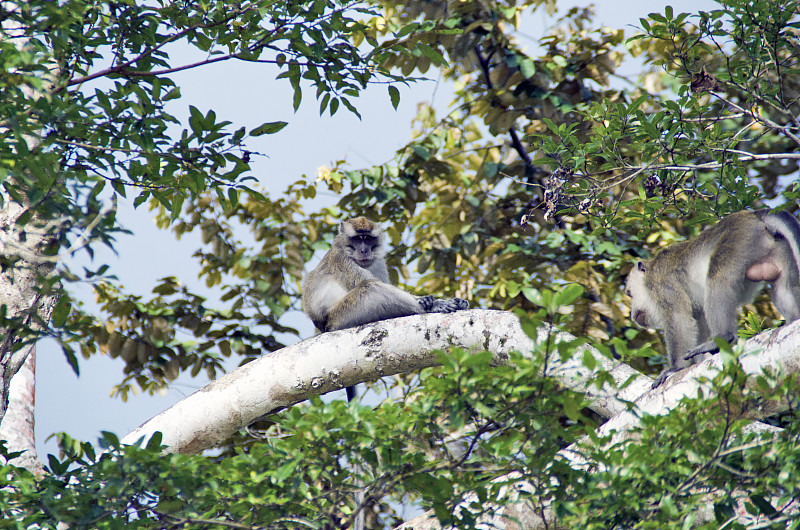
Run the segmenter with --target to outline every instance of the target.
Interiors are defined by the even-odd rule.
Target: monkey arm
[[[325,331],[332,331],[354,327],[381,320],[419,314],[424,312],[416,297],[397,287],[375,280],[369,280],[361,283],[347,293],[329,312]]]
[[[659,314],[665,316],[663,331],[669,366],[655,379],[651,388],[655,388],[661,385],[668,377],[692,364],[685,359],[686,352],[701,339],[699,323],[691,313],[691,299],[685,291],[674,286],[669,292],[673,293],[674,303],[669,307],[660,303]]]

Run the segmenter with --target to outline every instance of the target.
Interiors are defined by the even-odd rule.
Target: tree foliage
[[[48,233],[47,256],[59,256],[57,274],[45,285],[61,294],[46,332],[59,339],[72,360],[102,352],[125,360],[125,376],[117,388],[123,399],[134,386],[153,392],[167,385],[182,372],[218,374],[226,357],[246,361],[279,349],[292,330],[283,314],[298,307],[303,263],[328,246],[338,219],[364,213],[387,226],[391,275],[415,292],[469,298],[475,306],[516,311],[524,318],[552,322],[648,374],[659,371],[663,350],[654,334],[632,327],[620,284],[631,262],[736,210],[769,206],[798,213],[799,81],[798,3],[793,0],[722,0],[712,12],[677,13],[670,7],[641,20],[636,35],[594,25],[590,9],[571,8],[529,49],[520,41],[527,16],[557,7],[555,1],[473,1],[301,2],[30,2],[5,10],[0,59],[0,173],[6,199],[27,207],[15,224]],[[523,480],[531,486],[520,493],[532,507],[549,506],[566,527],[608,528],[763,527],[797,527],[797,392],[792,379],[763,378],[762,389],[744,392],[735,361],[715,381],[714,394],[686,402],[668,416],[645,418],[636,435],[609,446],[593,432],[606,419],[587,411],[585,399],[547,377],[550,355],[573,356],[578,343],[545,344],[530,359],[493,367],[486,356],[454,351],[442,357],[443,367],[384,382],[397,397],[372,407],[315,401],[264,420],[231,440],[218,456],[158,456],[157,438],[146,448],[124,448],[109,434],[104,454],[68,438],[43,479],[4,467],[1,510],[19,516],[8,526],[53,525],[59,521],[94,526],[188,527],[326,528],[350,524],[359,508],[367,511],[373,528],[397,524],[405,502],[430,510],[443,525],[467,528],[506,500],[504,487]],[[300,176],[280,196],[269,196],[251,182],[249,141],[263,134],[280,134],[284,122],[268,122],[249,131],[217,117],[213,109],[190,108],[188,125],[166,112],[181,96],[171,73],[227,60],[248,61],[291,83],[296,110],[311,87],[323,112],[358,111],[354,99],[370,82],[389,81],[388,96],[396,106],[400,95],[394,85],[434,71],[455,86],[455,101],[446,117],[422,104],[408,143],[387,163],[363,169],[339,162],[314,181]],[[69,254],[113,242],[121,229],[110,203],[129,196],[152,209],[160,226],[177,234],[200,233],[201,276],[223,303],[215,308],[175,277],[162,279],[149,298],[126,293],[108,267],[79,271],[65,268]],[[752,433],[736,410],[751,402],[779,399],[785,404],[775,432]],[[779,321],[771,303],[759,298],[743,326],[747,335]],[[77,278],[91,282],[102,308],[98,315],[82,308],[68,286]],[[337,195],[337,205],[309,213],[306,203],[321,185]],[[579,451],[591,464],[575,467],[559,453],[588,434]],[[202,59],[184,64],[173,60],[175,45],[194,47]],[[619,68],[636,60],[644,66],[640,77],[620,77]],[[363,486],[368,504],[357,506],[355,492]],[[5,257],[4,267],[15,267],[19,258]]]

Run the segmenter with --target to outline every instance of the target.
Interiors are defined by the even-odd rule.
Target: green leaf
[[[521,64],[519,65],[522,75],[528,78],[532,77],[535,73],[536,70],[534,61],[531,59],[526,57],[526,58],[522,60]]]
[[[151,437],[146,444],[146,448],[150,450],[160,450],[162,447],[162,440],[163,436],[160,431],[156,431]]]
[[[111,181],[112,186],[117,194],[118,194],[124,198],[126,197],[126,189],[122,181],[117,179],[115,179]]]
[[[293,459],[279,467],[275,472],[274,477],[279,481],[284,481],[292,475],[295,471],[300,463],[298,459]]]
[[[180,215],[182,211],[182,205],[185,198],[183,194],[175,194],[171,206],[171,221],[175,221]]]
[[[346,106],[348,110],[354,114],[361,120],[361,116],[357,109],[345,98],[341,98],[341,102]]]
[[[560,307],[569,306],[583,294],[584,288],[578,284],[569,284],[555,294],[554,300],[553,302],[555,306]]]
[[[56,475],[63,475],[68,469],[70,463],[68,459],[61,463],[53,454],[48,454],[48,459],[49,469]]]
[[[583,365],[592,370],[596,369],[597,364],[596,360],[588,348],[584,351],[582,361]]]
[[[419,145],[412,146],[412,151],[418,156],[425,161],[430,160],[431,156],[430,151],[426,147]]]
[[[199,138],[203,136],[204,126],[203,128],[204,116],[195,106],[191,105],[189,106],[190,114],[189,123],[192,130],[195,136]]]
[[[281,121],[277,121],[275,122],[268,122],[261,125],[250,131],[250,136],[259,136],[267,134],[274,134],[285,128],[289,123]]]
[[[419,43],[416,48],[420,53],[432,61],[433,65],[440,66],[448,64],[445,59],[436,49],[429,45]]]
[[[80,375],[79,365],[73,349],[66,345],[62,344],[62,351],[64,354],[68,363],[77,377]]]
[[[299,109],[302,99],[302,91],[298,84],[295,88],[293,96],[293,108],[295,112]]]
[[[112,449],[120,447],[120,441],[118,437],[115,433],[108,431],[101,431],[101,436],[99,442],[100,447],[107,449]]]
[[[540,306],[544,306],[545,304],[542,294],[539,290],[532,287],[523,287],[521,290],[523,296],[535,305]]]
[[[388,90],[393,107],[396,110],[400,101],[400,96],[399,91],[394,85],[389,85]]]
[[[65,324],[71,309],[71,302],[67,296],[61,296],[53,309],[51,316],[51,322],[56,327],[63,327]]]

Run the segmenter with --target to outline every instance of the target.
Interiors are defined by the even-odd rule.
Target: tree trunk
[[[25,223],[17,224],[21,217],[30,208],[30,204],[16,202],[8,192],[4,184],[14,184],[13,176],[0,186],[0,258],[0,308],[4,308],[3,319],[5,323],[0,342],[0,423],[7,410],[11,380],[23,364],[36,339],[35,334],[43,329],[49,319],[56,300],[52,288],[42,291],[43,279],[49,278],[56,264],[55,259],[41,252],[52,242],[53,225],[42,223],[40,218],[34,211]],[[0,41],[9,40],[19,49],[27,45],[24,31],[16,20],[4,17],[0,22]],[[42,94],[51,90],[53,80],[57,75],[56,64],[51,63],[49,75],[44,75],[43,89],[41,93],[30,87],[23,87],[23,91],[33,104]],[[34,150],[42,143],[37,135],[26,135],[24,139],[29,152]],[[17,5],[4,3],[0,9],[18,9]]]
[[[9,463],[18,467],[23,467],[35,474],[43,473],[43,466],[37,455],[35,444],[34,415],[35,395],[35,376],[36,352],[34,347],[30,347],[30,351],[23,366],[11,380],[7,413],[0,424],[0,440],[6,440],[6,449],[10,452],[24,452],[18,457],[10,460]]]

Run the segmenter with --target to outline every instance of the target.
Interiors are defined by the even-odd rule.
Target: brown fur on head
[[[377,224],[363,216],[360,216],[341,222],[339,228],[339,233],[348,237],[361,236],[369,236],[379,238],[382,234],[381,227]]]

